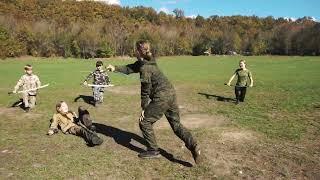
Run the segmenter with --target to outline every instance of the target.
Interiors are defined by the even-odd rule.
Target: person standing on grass
[[[160,157],[160,154],[153,129],[153,124],[161,118],[164,114],[169,122],[170,125],[174,132],[180,139],[184,141],[185,145],[191,152],[194,159],[197,164],[200,163],[200,148],[192,134],[181,124],[180,120],[179,109],[177,103],[175,91],[172,85],[160,70],[151,52],[150,45],[147,41],[140,41],[136,43],[136,54],[138,59],[135,63],[124,66],[114,66],[110,65],[106,68],[112,72],[120,72],[125,74],[136,73],[140,73],[141,89],[141,105],[142,111],[139,120],[139,125],[142,132],[143,136],[147,143],[147,150],[139,154],[138,157],[143,158],[155,158]]]
[[[236,104],[238,104],[240,102],[244,102],[245,97],[246,93],[246,90],[248,86],[251,87],[253,86],[253,79],[252,74],[246,67],[246,61],[244,60],[240,60],[239,65],[240,68],[235,71],[235,72],[229,80],[227,84],[229,86],[231,86],[231,83],[233,79],[237,76],[237,81],[235,87]],[[248,80],[250,80],[250,85],[248,85]]]
[[[12,92],[14,93],[18,93],[17,92],[20,87],[22,87],[23,91],[26,91],[22,93],[24,106],[26,112],[29,112],[30,108],[34,108],[36,104],[36,100],[37,90],[32,90],[29,89],[35,89],[41,86],[41,83],[37,75],[33,74],[33,69],[31,65],[29,64],[28,64],[24,67],[25,73],[18,81]],[[28,90],[30,90],[31,91],[27,91]]]
[[[99,61],[96,62],[96,69],[88,75],[83,83],[85,86],[89,84],[86,82],[92,78],[93,78],[93,84],[96,85],[106,85],[110,84],[110,80],[108,74],[102,69],[103,67],[103,62],[99,60]],[[98,103],[100,104],[103,103],[104,89],[104,87],[92,87],[94,101],[93,103],[95,107]]]

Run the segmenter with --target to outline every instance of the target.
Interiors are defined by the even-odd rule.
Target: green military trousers
[[[189,130],[184,127],[180,122],[179,109],[177,104],[176,95],[170,95],[163,98],[156,98],[152,100],[146,108],[144,112],[144,117],[142,121],[140,121],[139,125],[142,132],[144,138],[147,142],[147,150],[158,150],[158,146],[156,142],[155,135],[153,129],[153,124],[163,116],[164,113],[172,129],[177,136],[183,141],[184,141],[185,145],[188,149],[193,149],[196,145],[196,141],[193,137]]]

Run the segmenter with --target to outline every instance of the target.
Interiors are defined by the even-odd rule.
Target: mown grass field
[[[211,56],[209,57],[163,57],[158,60],[159,66],[175,86],[181,111],[181,120],[192,132],[199,142],[206,157],[203,165],[193,166],[191,155],[180,140],[174,136],[165,119],[161,119],[155,126],[158,143],[162,149],[162,158],[154,160],[141,160],[136,155],[144,148],[138,124],[138,119],[140,112],[140,92],[138,75],[127,76],[115,73],[109,73],[115,87],[108,89],[105,94],[105,104],[96,108],[81,101],[73,102],[78,95],[91,96],[91,89],[79,85],[90,71],[94,69],[95,60],[53,59],[11,59],[0,61],[0,179],[171,179],[237,179],[241,178],[256,179],[269,179],[273,178],[286,179],[320,179],[320,57],[291,57],[269,56],[256,57],[222,56]],[[98,123],[101,130],[99,134],[105,141],[102,146],[89,148],[81,138],[60,133],[51,137],[46,136],[50,119],[55,110],[55,103],[60,100],[65,100],[74,111],[80,105],[87,107],[96,123]],[[13,89],[16,82],[23,73],[23,66],[28,63],[33,64],[35,73],[40,77],[42,84],[50,83],[50,87],[40,90],[37,108],[27,114],[19,108],[9,108],[20,97],[16,95],[7,96],[7,92]],[[248,90],[245,103],[236,106],[233,101],[233,88],[224,85],[238,66],[238,60],[245,58],[254,77],[254,87]],[[110,64],[127,64],[134,61],[112,59],[104,61],[105,65]]]

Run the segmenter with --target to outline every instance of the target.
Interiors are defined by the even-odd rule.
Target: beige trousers
[[[27,93],[23,93],[23,100],[25,107],[34,108],[36,103],[36,96],[34,95],[30,95]]]

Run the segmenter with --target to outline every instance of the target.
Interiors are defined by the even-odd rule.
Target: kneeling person
[[[14,88],[13,93],[17,93],[18,90],[21,86],[24,92],[25,91],[22,95],[23,97],[23,101],[25,109],[26,113],[27,112],[31,109],[29,108],[34,108],[36,104],[36,100],[37,90],[29,90],[31,89],[35,89],[41,86],[41,83],[38,76],[34,74],[33,73],[32,66],[28,64],[24,67],[25,73],[18,81],[15,87]]]
[[[49,131],[48,130],[48,135],[52,135],[58,132],[58,127],[60,127],[61,131],[66,134],[70,134],[75,135],[82,137],[86,141],[89,146],[102,145],[103,141],[97,134],[84,127],[75,124],[76,114],[73,112],[69,111],[68,106],[65,101],[61,101],[56,105],[56,109],[57,113],[54,114],[52,120]]]

